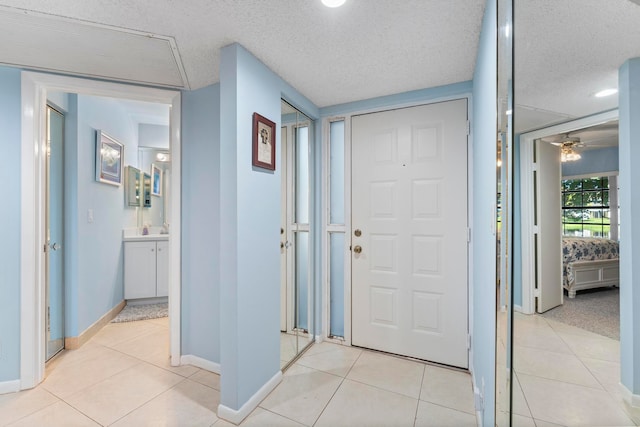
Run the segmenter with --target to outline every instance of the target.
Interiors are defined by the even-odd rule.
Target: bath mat
[[[115,323],[127,322],[160,318],[168,316],[168,303],[160,303],[158,304],[134,305],[126,305],[124,309],[110,322]]]

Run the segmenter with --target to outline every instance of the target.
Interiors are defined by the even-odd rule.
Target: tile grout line
[[[316,419],[312,424],[312,426],[315,426],[322,416],[327,408],[334,398],[338,391],[342,386],[347,378],[347,376],[360,358],[364,352],[360,351],[357,358],[354,361],[349,369],[342,378],[338,386],[335,390],[322,409]]]
[[[426,366],[423,366],[422,374],[420,382],[420,390],[418,394],[418,400],[414,417],[414,424],[413,422],[414,427],[416,426],[417,421],[417,417],[421,399],[423,386],[424,382],[424,378],[426,373]]]

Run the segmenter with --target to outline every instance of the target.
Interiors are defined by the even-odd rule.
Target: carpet
[[[600,288],[596,289],[579,291],[575,299],[570,299],[565,293],[564,304],[541,314],[546,318],[554,320],[590,331],[619,341],[619,289],[617,288]]]
[[[127,322],[160,318],[168,316],[168,303],[160,303],[158,304],[134,305],[126,305],[122,311],[110,322],[115,323]]]

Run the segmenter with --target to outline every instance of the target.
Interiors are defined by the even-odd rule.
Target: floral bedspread
[[[612,259],[617,259],[619,256],[619,241],[597,238],[588,238],[562,237],[563,269],[564,284],[568,285],[573,282],[573,271],[570,264],[575,261],[601,260]]]

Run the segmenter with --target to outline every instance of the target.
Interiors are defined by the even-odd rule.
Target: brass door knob
[[[360,254],[362,251],[362,247],[358,245],[353,248],[355,249],[353,249],[356,254]]]
[[[354,234],[356,237],[360,237],[362,233],[360,229],[356,229],[354,232]]]

